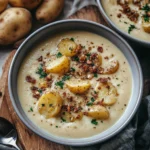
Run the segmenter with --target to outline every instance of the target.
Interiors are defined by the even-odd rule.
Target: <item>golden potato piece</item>
[[[54,117],[58,115],[61,109],[63,100],[62,99],[57,93],[53,92],[51,92],[43,94],[39,100],[38,105],[38,110],[40,114],[46,116],[44,117],[49,118]]]
[[[43,88],[47,88],[48,86],[48,85],[47,81],[42,81],[39,83],[39,87],[43,89]]]
[[[94,63],[96,65],[100,66],[102,63],[102,56],[98,54],[97,57],[97,58]]]
[[[63,74],[67,72],[68,72],[68,71],[70,68],[70,61],[68,57],[64,56],[63,56],[59,58],[57,58],[57,59],[50,62],[48,63],[50,64],[46,65],[46,72],[49,73],[54,73]]]
[[[90,85],[89,81],[76,79],[72,79],[68,81],[66,81],[66,84],[68,88],[72,93],[79,94],[83,94],[84,93],[90,88],[91,84]]]
[[[114,104],[116,103],[118,94],[117,91],[116,87],[112,85],[113,84],[109,82],[107,83],[98,83],[98,85],[96,87],[95,91],[98,92],[98,98],[101,102],[101,104],[109,106]]]
[[[63,121],[64,120],[66,122],[73,122],[77,120],[81,120],[83,116],[83,113],[81,112],[77,113],[67,112],[65,111],[61,113],[61,117]]]
[[[42,0],[22,0],[22,2],[24,6],[24,8],[30,9],[30,10],[35,8],[40,4]]]
[[[90,107],[88,108],[90,108],[88,112],[87,111],[87,115],[95,119],[97,119],[104,120],[109,118],[109,114],[108,110],[104,107],[100,105],[94,105]]]
[[[66,39],[62,39],[58,45],[58,48],[59,52],[66,56],[70,56],[69,57],[76,55],[77,51],[76,52],[77,44],[76,43],[68,38],[64,38]]]
[[[116,72],[117,72],[117,71],[119,68],[119,62],[116,60],[114,60],[110,62],[109,66],[103,69],[100,73],[103,74],[112,74]]]
[[[145,22],[144,19],[143,17],[142,26],[145,32],[150,33],[150,22]]]

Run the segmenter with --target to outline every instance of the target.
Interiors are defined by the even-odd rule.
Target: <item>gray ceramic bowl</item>
[[[101,0],[97,0],[98,6],[101,13],[105,20],[108,24],[110,27],[111,27],[117,32],[122,35],[126,38],[137,43],[137,44],[142,45],[146,47],[149,47],[150,49],[150,42],[144,41],[137,38],[133,37],[127,33],[117,27],[117,25],[113,22],[112,21],[105,12],[105,10],[103,8]]]
[[[101,142],[109,138],[110,138],[122,130],[129,122],[134,115],[140,103],[140,101],[142,94],[143,81],[141,69],[139,62],[135,54],[132,49],[127,43],[125,40],[124,40],[117,34],[108,28],[102,25],[88,21],[76,20],[64,20],[66,21],[61,21],[50,24],[43,27],[39,29],[29,36],[22,44],[19,48],[12,62],[11,67],[9,73],[9,91],[12,103],[14,108],[16,112],[19,117],[27,127],[37,134],[46,139],[55,142],[67,145],[80,146],[90,145],[96,143]],[[33,124],[31,120],[27,117],[21,106],[18,96],[17,91],[17,81],[18,71],[22,62],[28,53],[32,48],[32,46],[36,45],[37,44],[41,41],[43,37],[47,37],[49,35],[53,35],[60,32],[65,31],[70,31],[72,30],[82,30],[91,32],[102,36],[109,40],[114,44],[120,49],[127,59],[130,65],[132,73],[133,86],[132,90],[132,94],[127,107],[121,118],[111,127],[105,131],[94,136],[86,138],[75,139],[71,139],[62,137],[58,137],[47,133],[45,132],[37,126]]]

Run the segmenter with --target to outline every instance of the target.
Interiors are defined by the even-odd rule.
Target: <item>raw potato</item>
[[[9,8],[0,15],[0,45],[7,45],[12,44],[17,41],[21,39],[26,35],[28,34],[32,26],[32,24],[31,15],[29,11],[23,8]]]
[[[22,0],[9,0],[9,4],[13,7],[24,7],[23,2],[22,4]]]
[[[90,88],[91,84],[90,85],[89,81],[83,80],[85,81],[78,79],[71,79],[68,81],[66,81],[66,84],[68,88],[72,93],[79,94],[83,94],[84,93]]]
[[[8,0],[0,0],[0,13],[4,11],[6,9],[8,4]]]
[[[64,4],[64,0],[44,0],[37,10],[36,13],[36,17],[38,21],[45,24],[51,22],[57,18],[61,12],[63,8]]]
[[[24,6],[24,8],[26,8],[30,10],[35,8],[40,4],[42,0],[22,0],[22,2]]]
[[[33,9],[37,7],[41,2],[41,0],[9,0],[9,4],[14,7],[21,7],[31,10],[29,9]]]
[[[38,109],[39,113],[43,115],[47,118],[49,118],[54,117],[58,115],[61,109],[63,101],[61,97],[56,93],[54,92],[49,92],[51,93],[47,93],[43,94],[39,100],[38,105]]]
[[[145,22],[143,18],[142,25],[145,32],[150,33],[150,22]]]
[[[95,89],[95,90],[98,94],[98,98],[103,101],[100,102],[104,105],[107,105],[108,106],[112,105],[116,103],[118,94],[117,91],[116,87],[112,85],[113,84],[109,82],[107,83],[98,83]]]
[[[90,107],[88,108],[90,108],[88,112],[87,111],[87,115],[95,119],[99,119],[104,120],[109,118],[109,114],[108,110],[104,107],[100,105],[94,105]]]
[[[71,56],[69,57],[76,55],[77,51],[76,52],[77,44],[76,43],[68,38],[64,38],[66,39],[62,39],[58,45],[58,48],[59,52],[66,56]]]
[[[57,59],[50,62],[48,63],[50,64],[46,65],[46,72],[49,73],[54,73],[63,74],[67,72],[68,72],[68,71],[70,68],[70,61],[68,57],[64,56],[63,56],[59,58],[57,58]]]

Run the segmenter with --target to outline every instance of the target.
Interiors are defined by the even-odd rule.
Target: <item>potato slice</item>
[[[61,117],[64,121],[69,122],[73,122],[77,120],[81,120],[83,116],[83,113],[82,112],[76,113],[74,113],[70,112],[70,113],[65,111],[61,113]]]
[[[109,114],[108,110],[104,107],[100,105],[94,105],[90,107],[88,108],[90,108],[88,112],[87,111],[87,115],[95,119],[102,119],[100,120],[108,119],[109,118]]]
[[[50,62],[49,63],[46,67],[46,72],[49,73],[54,73],[63,74],[67,72],[68,72],[68,71],[70,68],[70,61],[68,57],[64,56],[63,56],[59,58],[57,58],[57,59]]]
[[[142,26],[145,32],[150,33],[150,22],[145,22],[144,19],[143,17]]]
[[[76,43],[68,38],[64,38],[66,39],[62,39],[60,43],[58,45],[58,49],[60,52],[61,53],[66,56],[71,56],[69,57],[76,55],[77,51],[76,52],[77,44]]]
[[[112,85],[113,84],[109,82],[107,83],[98,83],[98,85],[97,85],[95,90],[98,94],[98,98],[101,102],[101,104],[105,105],[110,106],[116,103],[118,94],[117,91],[116,87]]]
[[[49,118],[54,117],[58,115],[61,109],[63,100],[62,99],[57,93],[53,92],[51,92],[43,94],[39,100],[38,105],[38,110],[40,114],[46,116],[44,117]]]
[[[82,94],[86,92],[90,87],[91,85],[89,82],[89,81],[77,79],[72,79],[68,81],[66,81],[66,84],[69,90],[73,93],[78,94]]]
[[[101,71],[100,70],[100,74],[112,74],[116,72],[117,72],[117,71],[119,68],[119,62],[116,60],[114,60],[110,62],[109,66],[105,68]]]

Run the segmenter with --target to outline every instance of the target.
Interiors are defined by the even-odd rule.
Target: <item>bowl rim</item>
[[[8,87],[11,101],[15,110],[15,111],[20,119],[26,126],[28,128],[35,133],[41,137],[50,141],[61,144],[65,145],[74,146],[85,146],[92,145],[97,143],[102,142],[109,139],[120,132],[130,121],[132,119],[138,108],[139,107],[142,96],[143,90],[143,76],[140,64],[137,57],[135,53],[127,42],[120,36],[115,32],[107,27],[103,25],[90,21],[78,19],[73,19],[69,20],[63,20],[52,23],[51,23],[40,28],[28,36],[25,40],[20,46],[17,51],[12,61],[9,72],[8,77]],[[77,142],[72,142],[68,143],[64,141],[66,140],[56,140],[51,137],[52,138],[49,138],[43,134],[40,134],[39,131],[32,128],[31,127],[28,123],[26,119],[23,118],[21,113],[15,102],[15,99],[13,95],[12,89],[13,85],[11,84],[12,78],[11,74],[12,74],[14,68],[13,67],[17,59],[16,59],[20,52],[24,44],[28,43],[29,40],[39,32],[49,27],[54,26],[57,24],[69,23],[67,22],[69,22],[76,23],[76,22],[80,23],[84,23],[92,25],[92,26],[96,26],[103,29],[108,31],[109,33],[114,35],[125,44],[128,49],[132,55],[138,67],[139,75],[139,80],[140,78],[139,84],[142,87],[139,87],[139,92],[137,98],[138,96],[136,103],[132,112],[127,119],[117,130],[118,131],[113,131],[113,133],[109,135],[108,135],[102,139],[101,140],[101,141],[98,139],[94,141],[87,141],[82,142],[82,140],[81,140]],[[42,131],[41,128],[40,130]],[[88,139],[87,137],[86,139]]]
[[[104,8],[103,8],[101,0],[97,0],[97,2],[100,12],[102,15],[104,19],[108,24],[108,25],[114,29],[115,31],[124,36],[130,40],[131,40],[138,43],[139,44],[141,44],[147,47],[150,47],[150,42],[142,40],[139,39],[128,34],[124,31],[118,28],[115,23],[111,20],[105,12]]]

